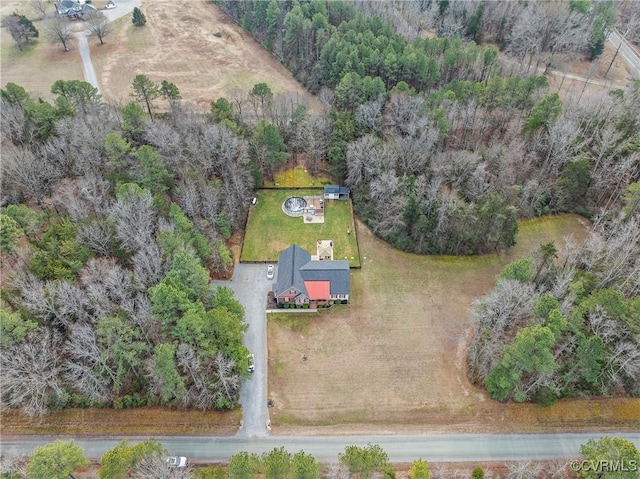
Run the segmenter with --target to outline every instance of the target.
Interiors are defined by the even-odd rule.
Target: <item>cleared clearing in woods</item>
[[[521,221],[517,245],[507,253],[472,257],[448,257],[418,256],[395,250],[373,235],[368,228],[358,222],[358,231],[362,268],[351,272],[352,290],[350,306],[335,307],[318,314],[278,315],[268,320],[269,396],[276,404],[270,411],[275,434],[418,432],[440,430],[447,432],[568,430],[584,428],[628,428],[640,425],[640,399],[562,401],[550,408],[526,404],[499,404],[468,382],[465,373],[466,332],[471,326],[469,311],[472,302],[492,288],[496,275],[504,265],[531,252],[550,240],[562,248],[564,236],[572,235],[577,242],[585,238],[587,221],[573,214]]]

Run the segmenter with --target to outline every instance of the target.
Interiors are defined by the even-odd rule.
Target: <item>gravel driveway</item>
[[[85,81],[89,83],[99,90],[100,89],[96,74],[90,56],[90,48],[88,42],[89,31],[85,30],[75,34],[78,39],[78,48],[82,59]],[[141,0],[114,0],[117,6],[113,9],[108,10],[104,9],[100,10],[107,18],[111,23],[115,20],[131,13],[135,7],[140,7]]]
[[[250,379],[245,382],[240,393],[240,402],[243,408],[243,427],[238,434],[243,437],[263,437],[269,434],[267,427],[269,419],[266,390],[267,386],[266,323],[266,295],[273,285],[273,280],[266,279],[266,272],[267,268],[265,264],[240,264],[235,264],[235,269],[231,281],[214,281],[212,286],[227,286],[234,290],[235,296],[245,309],[245,320],[249,326],[245,334],[244,344],[255,356],[255,370]]]

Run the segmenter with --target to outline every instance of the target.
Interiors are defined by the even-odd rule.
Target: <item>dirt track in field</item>
[[[136,74],[145,74],[154,81],[166,80],[175,83],[181,91],[184,100],[207,109],[210,102],[220,97],[248,91],[257,83],[266,82],[275,93],[294,92],[314,106],[316,99],[300,85],[281,63],[208,0],[193,0],[177,9],[174,1],[168,0],[143,1],[141,8],[147,19],[145,27],[134,27],[127,17],[118,21],[117,32],[103,54],[98,47],[91,50],[100,57],[97,66],[99,80],[105,97],[122,101],[130,101],[131,84]]]

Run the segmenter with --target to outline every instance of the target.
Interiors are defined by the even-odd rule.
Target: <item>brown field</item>
[[[208,0],[191,0],[188,8],[175,8],[175,2],[168,0],[143,1],[141,8],[147,17],[147,26],[139,28],[134,27],[128,16],[117,21],[117,34],[107,40],[109,44],[99,48],[92,47],[92,56],[101,87],[105,97],[118,101],[128,101],[134,75],[143,73],[155,81],[167,80],[177,84],[184,100],[208,108],[210,101],[232,93],[235,88],[247,92],[257,83],[266,82],[274,92],[296,92],[311,105],[315,105],[315,98],[301,86],[280,62]]]
[[[8,32],[2,28],[0,32],[0,86],[4,87],[9,81],[24,87],[33,97],[40,97],[46,100],[53,100],[53,95],[49,92],[52,85],[57,79],[72,80],[84,80],[83,67],[77,49],[77,40],[73,39],[69,46],[71,51],[63,52],[61,46],[48,44],[43,31],[44,27],[42,21],[35,21],[32,12],[23,1],[0,1],[0,17],[16,11],[34,20],[35,27],[40,31],[40,38],[25,47],[24,51],[20,51]]]
[[[521,224],[517,246],[506,254],[468,258],[454,257],[422,257],[397,251],[374,236],[368,228],[357,224],[363,269],[352,272],[352,304],[314,315],[274,316],[268,322],[269,397],[276,401],[270,415],[275,434],[430,432],[578,430],[582,428],[631,428],[640,426],[640,399],[576,401],[562,401],[549,409],[533,405],[504,405],[491,400],[486,394],[469,383],[465,374],[465,351],[467,334],[470,327],[469,308],[474,300],[492,288],[495,276],[502,266],[551,240],[561,245],[563,236],[572,234],[577,241],[585,237],[585,221],[579,217],[567,215],[526,221]]]
[[[178,86],[185,101],[207,108],[212,100],[233,94],[235,89],[247,93],[256,83],[266,82],[275,93],[294,92],[313,109],[318,108],[317,100],[297,82],[281,63],[208,0],[191,0],[188,8],[175,8],[175,2],[168,0],[143,1],[141,7],[147,18],[147,26],[139,28],[134,27],[128,14],[114,22],[114,33],[105,39],[105,45],[100,46],[96,39],[89,39],[92,60],[103,96],[113,102],[130,102],[131,84],[135,75],[143,73],[155,81],[169,80]],[[56,79],[84,79],[82,63],[74,39],[69,52],[65,53],[56,45],[48,44],[43,36],[25,52],[20,52],[7,32],[2,30],[0,56],[1,73],[0,80],[2,87],[8,82],[17,83],[36,95],[48,100],[52,99],[49,89]],[[5,15],[17,11],[34,20],[36,15],[23,0],[2,0],[0,14]],[[93,4],[100,9],[106,1],[96,0]],[[43,31],[43,21],[35,21],[36,28]]]
[[[52,85],[57,79],[70,80],[84,80],[84,74],[82,62],[77,47],[77,39],[72,39],[69,45],[70,52],[63,52],[60,44],[51,44],[47,41],[45,31],[45,23],[28,4],[26,0],[0,0],[0,17],[16,12],[24,15],[33,21],[40,34],[39,39],[31,44],[22,53],[18,48],[8,32],[3,29],[0,33],[0,86],[4,87],[9,81],[24,87],[32,96],[41,98],[45,100],[53,100],[54,96],[49,92]],[[93,5],[100,10],[107,0],[94,0]],[[53,1],[49,8],[49,16],[54,15]],[[78,21],[76,29],[82,27]]]

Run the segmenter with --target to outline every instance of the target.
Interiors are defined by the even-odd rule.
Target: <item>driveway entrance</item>
[[[257,264],[237,263],[231,281],[213,281],[213,287],[224,286],[231,288],[234,292],[236,299],[243,305],[245,312],[245,321],[249,326],[244,337],[244,344],[254,355],[255,369],[248,380],[244,383],[240,393],[240,402],[243,408],[243,427],[237,435],[244,437],[263,437],[269,434],[267,427],[269,419],[267,404],[267,396],[266,309],[267,293],[271,290],[274,280],[267,280],[267,266],[263,264]]]

